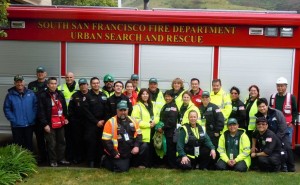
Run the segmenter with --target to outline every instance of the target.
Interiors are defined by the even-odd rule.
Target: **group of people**
[[[36,69],[37,80],[29,83],[26,89],[23,76],[17,74],[14,78],[14,86],[8,90],[3,108],[6,117],[11,123],[13,139],[15,143],[33,151],[32,139],[34,131],[37,141],[39,162],[49,162],[50,166],[67,165],[71,162],[75,164],[86,162],[89,167],[102,166],[112,171],[120,172],[128,171],[131,166],[142,168],[153,167],[164,164],[170,168],[191,169],[207,169],[230,170],[245,172],[251,167],[257,167],[263,171],[295,171],[294,157],[291,145],[291,140],[298,113],[295,96],[286,91],[288,83],[286,79],[282,77],[277,80],[277,92],[270,96],[270,105],[265,98],[259,97],[259,88],[255,85],[249,86],[249,98],[243,103],[239,98],[240,90],[236,87],[232,87],[229,94],[222,89],[221,79],[212,80],[212,92],[204,91],[200,88],[200,81],[196,78],[190,79],[191,90],[185,90],[182,79],[176,77],[172,82],[172,89],[162,92],[158,87],[158,80],[150,77],[148,88],[138,88],[139,76],[134,73],[124,85],[122,81],[115,81],[113,76],[108,74],[103,77],[104,85],[101,89],[99,78],[94,77],[89,80],[82,78],[76,82],[73,72],[68,72],[65,77],[66,83],[59,85],[55,77],[48,77],[45,68],[40,66]]]

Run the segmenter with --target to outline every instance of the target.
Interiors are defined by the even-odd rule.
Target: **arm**
[[[142,120],[141,114],[141,110],[139,106],[141,105],[135,105],[133,108],[132,114],[131,116],[137,120],[139,124],[139,127],[142,128],[150,128],[150,124],[149,121],[146,121]]]
[[[16,119],[13,113],[13,105],[11,99],[10,99],[8,94],[7,94],[4,102],[3,109],[5,116],[9,122],[10,121],[12,123],[14,123]]]
[[[240,146],[242,149],[242,151],[240,151],[238,156],[235,159],[236,162],[242,161],[246,159],[250,154],[250,141],[247,135],[245,133],[241,135],[240,142],[241,140],[240,145],[242,146]]]
[[[185,131],[183,127],[180,128],[179,137],[177,143],[177,147],[176,145],[178,154],[179,157],[183,157],[187,155],[186,154],[184,150],[185,140],[186,135]]]
[[[229,160],[229,159],[226,153],[225,143],[226,141],[224,135],[225,134],[222,134],[219,139],[218,146],[217,152],[218,151],[220,155],[220,159],[221,159],[225,162],[227,163]]]
[[[296,124],[297,123],[298,115],[297,103],[296,98],[293,94],[292,96],[292,123]]]
[[[276,111],[276,115],[278,126],[278,130],[276,134],[280,139],[281,140],[283,139],[287,132],[287,127],[286,120],[282,112],[277,110],[274,111]]]
[[[231,99],[229,95],[230,94],[226,94],[224,97],[224,108],[221,110],[223,114],[225,120],[227,120],[231,113],[232,112],[232,108]]]
[[[215,130],[218,132],[222,131],[224,127],[224,123],[225,119],[222,112],[221,112],[219,108],[218,108],[212,113],[214,113],[215,125]]]
[[[106,123],[103,131],[102,140],[105,151],[111,156],[114,157],[118,155],[120,153],[116,150],[115,150],[112,140],[113,139],[112,130],[113,129],[111,123],[109,119]]]

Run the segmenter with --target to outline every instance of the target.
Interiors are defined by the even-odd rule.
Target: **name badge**
[[[198,146],[196,147],[194,147],[194,154],[195,156],[199,156],[200,154],[200,147]]]
[[[58,110],[58,116],[62,116],[63,111],[62,110]]]
[[[128,133],[125,133],[124,136],[125,141],[129,141],[129,137]]]
[[[229,156],[230,160],[231,160],[235,159],[234,158],[232,153],[230,153],[230,158]]]

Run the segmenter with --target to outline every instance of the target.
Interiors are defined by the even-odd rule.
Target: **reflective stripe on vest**
[[[115,134],[114,122],[115,118],[113,118],[115,117],[111,118],[112,132],[112,141],[115,149],[117,150],[118,146],[117,136]]]
[[[292,112],[291,97],[291,93],[287,93],[282,107],[283,110],[281,110],[284,115],[286,119],[287,124],[292,122]],[[271,107],[275,109],[276,105],[276,94],[278,93],[273,93],[271,99]]]

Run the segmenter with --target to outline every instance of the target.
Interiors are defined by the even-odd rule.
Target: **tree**
[[[5,32],[6,31],[2,29],[5,27],[7,27],[8,23],[7,14],[8,16],[7,11],[7,10],[9,3],[8,5],[9,0],[1,0],[0,3],[0,37],[7,37],[7,33]]]
[[[103,6],[116,7],[117,5],[117,1],[115,0],[53,0],[52,3],[54,5],[68,5],[85,6]]]

